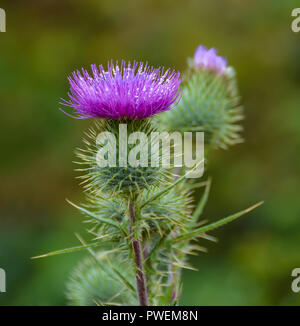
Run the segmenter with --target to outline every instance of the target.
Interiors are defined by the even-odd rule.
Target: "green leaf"
[[[124,229],[122,228],[120,224],[112,220],[100,217],[84,208],[81,207],[71,202],[70,200],[66,199],[67,202],[76,208],[90,217],[98,221],[103,223],[108,224],[117,228],[123,233],[126,235],[126,233]]]
[[[262,201],[244,210],[237,213],[224,218],[218,221],[202,227],[198,228],[193,231],[183,234],[172,239],[172,242],[175,242],[185,240],[189,240],[202,234],[203,233],[213,230],[236,219],[243,215],[245,215],[259,206],[263,204],[263,201]]]
[[[103,244],[104,243],[98,242],[96,243],[92,243],[79,246],[72,247],[55,251],[49,253],[36,256],[35,256],[30,259],[35,259],[47,257],[62,254],[74,252],[85,249],[95,247],[97,247]]]
[[[195,221],[199,218],[202,213],[205,206],[207,202],[211,186],[211,179],[208,179],[207,182],[206,187],[204,193],[195,210],[192,216],[192,220]]]

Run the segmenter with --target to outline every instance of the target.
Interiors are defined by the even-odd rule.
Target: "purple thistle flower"
[[[200,67],[209,70],[215,71],[219,74],[222,75],[225,71],[227,67],[227,61],[226,59],[222,57],[217,55],[217,51],[213,48],[209,49],[202,45],[200,45],[196,50],[194,56],[194,64],[196,67]]]
[[[62,111],[71,117],[80,119],[95,118],[103,118],[116,119],[125,117],[141,119],[149,117],[160,112],[168,110],[177,105],[180,99],[180,93],[179,86],[181,82],[179,72],[161,69],[162,68],[155,69],[147,64],[136,62],[127,64],[123,60],[121,65],[115,64],[111,61],[108,65],[108,69],[106,72],[101,64],[98,69],[96,65],[92,65],[92,76],[83,68],[82,73],[78,71],[74,72],[68,79],[70,83],[70,92],[68,93],[70,100],[62,100],[61,104],[74,109],[76,113],[74,116]]]

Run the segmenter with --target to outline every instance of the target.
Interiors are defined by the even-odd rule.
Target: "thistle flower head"
[[[215,48],[208,49],[204,46],[203,45],[199,45],[195,52],[193,61],[195,67],[199,67],[204,69],[207,70],[215,71],[216,72],[220,75],[224,74],[225,71],[227,67],[227,61],[226,59],[222,57],[217,55],[217,52]]]
[[[226,148],[231,145],[239,143],[243,140],[240,135],[242,128],[239,123],[243,118],[243,109],[240,103],[240,98],[234,68],[228,67],[225,72],[221,75],[206,69],[194,69],[183,85],[182,98],[179,104],[175,109],[162,114],[158,118],[162,127],[170,131],[176,130],[187,131],[192,130],[205,132],[205,143],[210,145],[215,148]]]
[[[180,77],[180,73],[169,69],[159,68],[156,69],[141,62],[127,63],[123,60],[121,64],[115,64],[111,61],[108,65],[107,71],[101,66],[92,65],[92,76],[83,68],[81,72],[76,70],[69,79],[70,85],[69,100],[62,99],[61,104],[74,109],[76,116],[65,113],[74,118],[84,119],[89,118],[99,118],[120,119],[118,118],[143,119],[152,116],[156,114],[170,109],[175,106],[180,98],[179,86],[181,82]]]

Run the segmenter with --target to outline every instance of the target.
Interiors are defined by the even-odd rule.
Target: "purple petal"
[[[227,65],[227,61],[226,59],[222,57],[217,55],[217,52],[215,48],[208,49],[204,46],[203,45],[199,45],[195,52],[194,57],[194,63],[195,67],[202,68],[208,70],[216,71],[220,75],[224,73],[226,69]]]
[[[147,64],[135,62],[133,64],[122,61],[121,65],[115,64],[109,61],[107,71],[101,66],[92,65],[92,76],[85,70],[75,72],[68,78],[70,85],[69,100],[62,100],[61,104],[74,109],[77,118],[108,118],[113,119],[126,117],[131,118],[143,119],[153,115],[170,109],[176,105],[180,99],[180,93],[179,86],[181,82],[179,72],[161,69],[155,69]]]

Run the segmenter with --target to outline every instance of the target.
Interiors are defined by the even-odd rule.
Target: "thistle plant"
[[[162,164],[170,152],[174,163],[174,148],[166,152],[159,142],[147,141],[153,134],[163,131],[200,131],[205,133],[206,146],[213,148],[225,148],[241,141],[240,132],[241,126],[236,123],[243,118],[233,68],[228,67],[225,59],[217,55],[215,50],[200,46],[190,61],[182,83],[179,72],[161,68],[156,69],[145,64],[136,62],[132,64],[109,62],[107,69],[93,65],[91,75],[85,70],[77,71],[69,78],[70,86],[69,99],[60,102],[72,111],[61,111],[74,118],[95,120],[85,137],[83,147],[76,150],[78,169],[87,201],[79,205],[69,202],[85,216],[88,227],[87,234],[91,239],[88,243],[79,236],[80,245],[38,256],[42,257],[82,250],[87,250],[88,255],[74,270],[67,285],[67,298],[71,305],[178,305],[182,288],[181,269],[190,267],[187,255],[206,250],[197,244],[198,238],[215,241],[209,232],[241,216],[257,207],[260,203],[210,224],[201,218],[209,193],[212,181],[189,179],[190,172],[204,162],[202,157],[191,170]],[[200,201],[195,203],[194,191],[204,187]],[[145,136],[138,139],[131,137],[132,133]],[[132,166],[132,156],[138,164]]]

